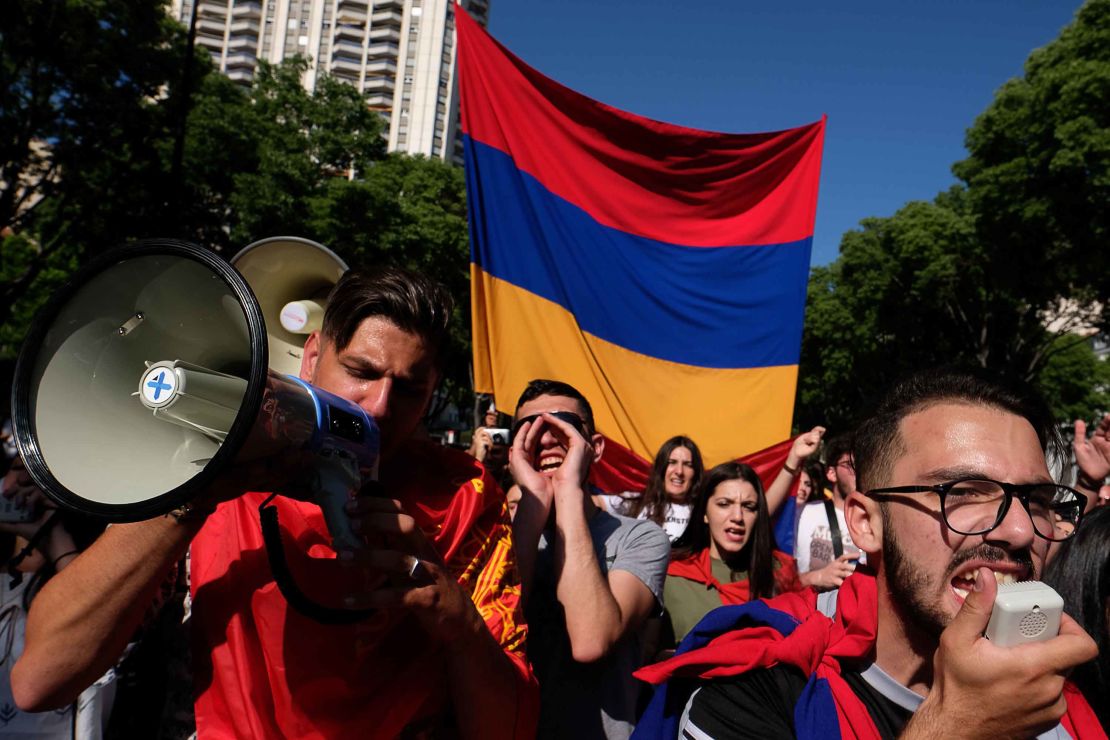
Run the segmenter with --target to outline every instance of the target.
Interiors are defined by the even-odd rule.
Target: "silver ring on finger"
[[[418,558],[412,557],[410,567],[407,574],[410,580],[420,582],[430,580],[430,574],[422,561]]]

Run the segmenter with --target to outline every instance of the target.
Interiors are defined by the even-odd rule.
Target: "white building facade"
[[[312,91],[320,75],[329,74],[360,89],[370,107],[388,120],[388,147],[392,151],[426,155],[461,163],[463,150],[457,132],[458,86],[455,73],[456,45],[454,0],[172,0],[171,13],[187,27],[197,2],[196,47],[209,50],[219,70],[235,81],[250,83],[261,59],[275,64],[299,53],[311,62],[302,83]],[[489,0],[466,0],[461,4],[483,26],[488,21]]]

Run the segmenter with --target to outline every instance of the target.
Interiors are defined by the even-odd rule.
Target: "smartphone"
[[[488,433],[493,444],[502,445],[508,445],[510,430],[506,428],[487,428],[486,431]]]

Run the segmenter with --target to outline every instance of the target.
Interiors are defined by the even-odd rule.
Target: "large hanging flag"
[[[646,119],[594,101],[545,77],[510,53],[462,11],[457,9],[458,58],[470,228],[475,388],[494,394],[499,408],[510,409],[530,379],[541,377],[563,380],[580,389],[593,405],[598,429],[606,436],[609,490],[643,479],[646,462],[669,436],[685,433],[697,441],[708,466],[767,448],[789,436],[797,374],[825,121],[773,133],[729,134],[701,131]]]

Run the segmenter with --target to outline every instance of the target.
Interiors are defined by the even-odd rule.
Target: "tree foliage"
[[[283,234],[302,236],[327,244],[351,265],[396,263],[422,270],[443,281],[456,298],[454,387],[468,387],[465,357],[469,347],[468,262],[463,173],[438,160],[387,154],[381,116],[368,108],[355,88],[328,77],[319,78],[312,92],[303,89],[304,59],[261,68],[248,89],[215,72],[202,49],[193,61],[189,115],[184,119],[185,33],[160,4],[141,0],[12,0],[0,16],[0,292],[0,359],[13,357],[36,309],[68,274],[101,251],[141,237],[183,237],[231,256],[256,239]],[[175,179],[172,153],[179,131],[184,133],[183,164]]]
[[[1110,362],[1099,359],[1095,353],[1090,339],[1072,334],[1063,334],[1055,338],[1054,345],[1056,351],[1051,354],[1038,378],[1038,383],[1043,394],[1061,420],[1084,419],[1093,424],[1103,413],[1110,412]]]
[[[155,226],[164,217],[166,186],[159,147],[172,133],[176,100],[169,94],[181,74],[185,36],[160,5],[142,0],[9,0],[0,14],[0,239],[0,276],[0,334],[3,338],[2,354],[11,354],[19,327],[65,271],[97,250]]]
[[[866,219],[842,239],[839,259],[811,272],[796,414],[798,427],[820,422],[844,429],[863,406],[898,376],[915,369],[941,365],[982,367],[1039,384],[1060,416],[1091,416],[1104,400],[1105,367],[1068,334],[1084,326],[1110,332],[1110,250],[1106,246],[1110,213],[1110,0],[1090,0],[1055,41],[1031,54],[1023,77],[1006,83],[967,133],[968,157],[952,168],[962,182],[929,202],[911,202],[890,217]]]

